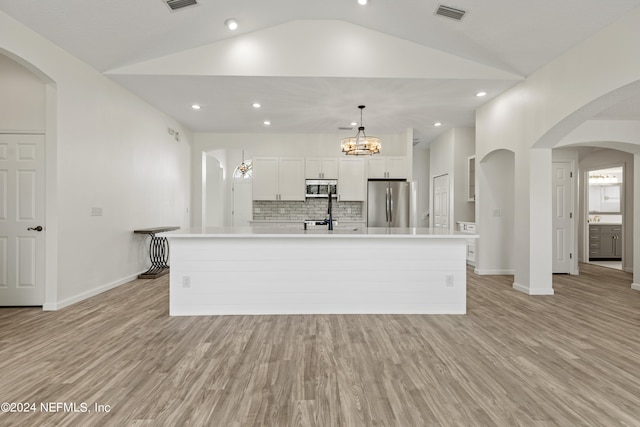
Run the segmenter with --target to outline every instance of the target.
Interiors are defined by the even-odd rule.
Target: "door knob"
[[[43,227],[41,226],[36,226],[38,227],[31,228],[27,228],[27,230],[29,230],[41,232],[43,229]]]

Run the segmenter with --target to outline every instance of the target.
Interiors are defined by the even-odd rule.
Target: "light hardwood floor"
[[[631,274],[592,265],[581,264],[581,276],[554,276],[555,296],[530,297],[511,289],[512,277],[468,275],[468,315],[343,315],[168,317],[168,278],[136,281],[55,313],[36,309],[0,308],[0,402],[36,402],[39,410],[33,413],[0,413],[0,425],[233,426],[582,426],[640,426],[640,293],[630,289]],[[39,404],[49,402],[85,403],[92,411],[95,403],[110,406],[110,413],[42,413]]]

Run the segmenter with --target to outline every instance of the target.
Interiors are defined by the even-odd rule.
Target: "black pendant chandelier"
[[[348,155],[371,155],[380,153],[381,147],[381,141],[378,137],[366,136],[365,132],[365,128],[363,125],[362,116],[362,112],[365,107],[363,104],[357,107],[360,109],[361,117],[360,125],[357,133],[355,137],[350,137],[342,139],[341,144],[341,151]]]

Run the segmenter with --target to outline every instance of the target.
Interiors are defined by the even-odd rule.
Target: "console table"
[[[169,249],[167,237],[157,237],[156,234],[159,233],[177,230],[180,228],[170,226],[168,227],[160,227],[144,229],[134,230],[134,234],[144,234],[150,236],[149,255],[151,262],[151,267],[145,272],[138,276],[139,279],[154,279],[168,273],[169,271],[169,265],[167,264],[169,257]]]

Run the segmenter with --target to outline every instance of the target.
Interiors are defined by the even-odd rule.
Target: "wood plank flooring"
[[[117,426],[609,426],[640,426],[640,293],[630,289],[631,274],[582,263],[580,276],[554,276],[555,296],[530,297],[511,289],[513,277],[468,275],[468,315],[343,315],[168,317],[168,277],[135,281],[63,310],[51,313],[29,308],[0,308],[0,402],[35,402],[38,406],[34,413],[0,413],[0,425]],[[75,403],[77,412],[42,412],[40,403]],[[109,405],[109,412],[95,412],[95,404]],[[90,412],[82,412],[84,402]]]

